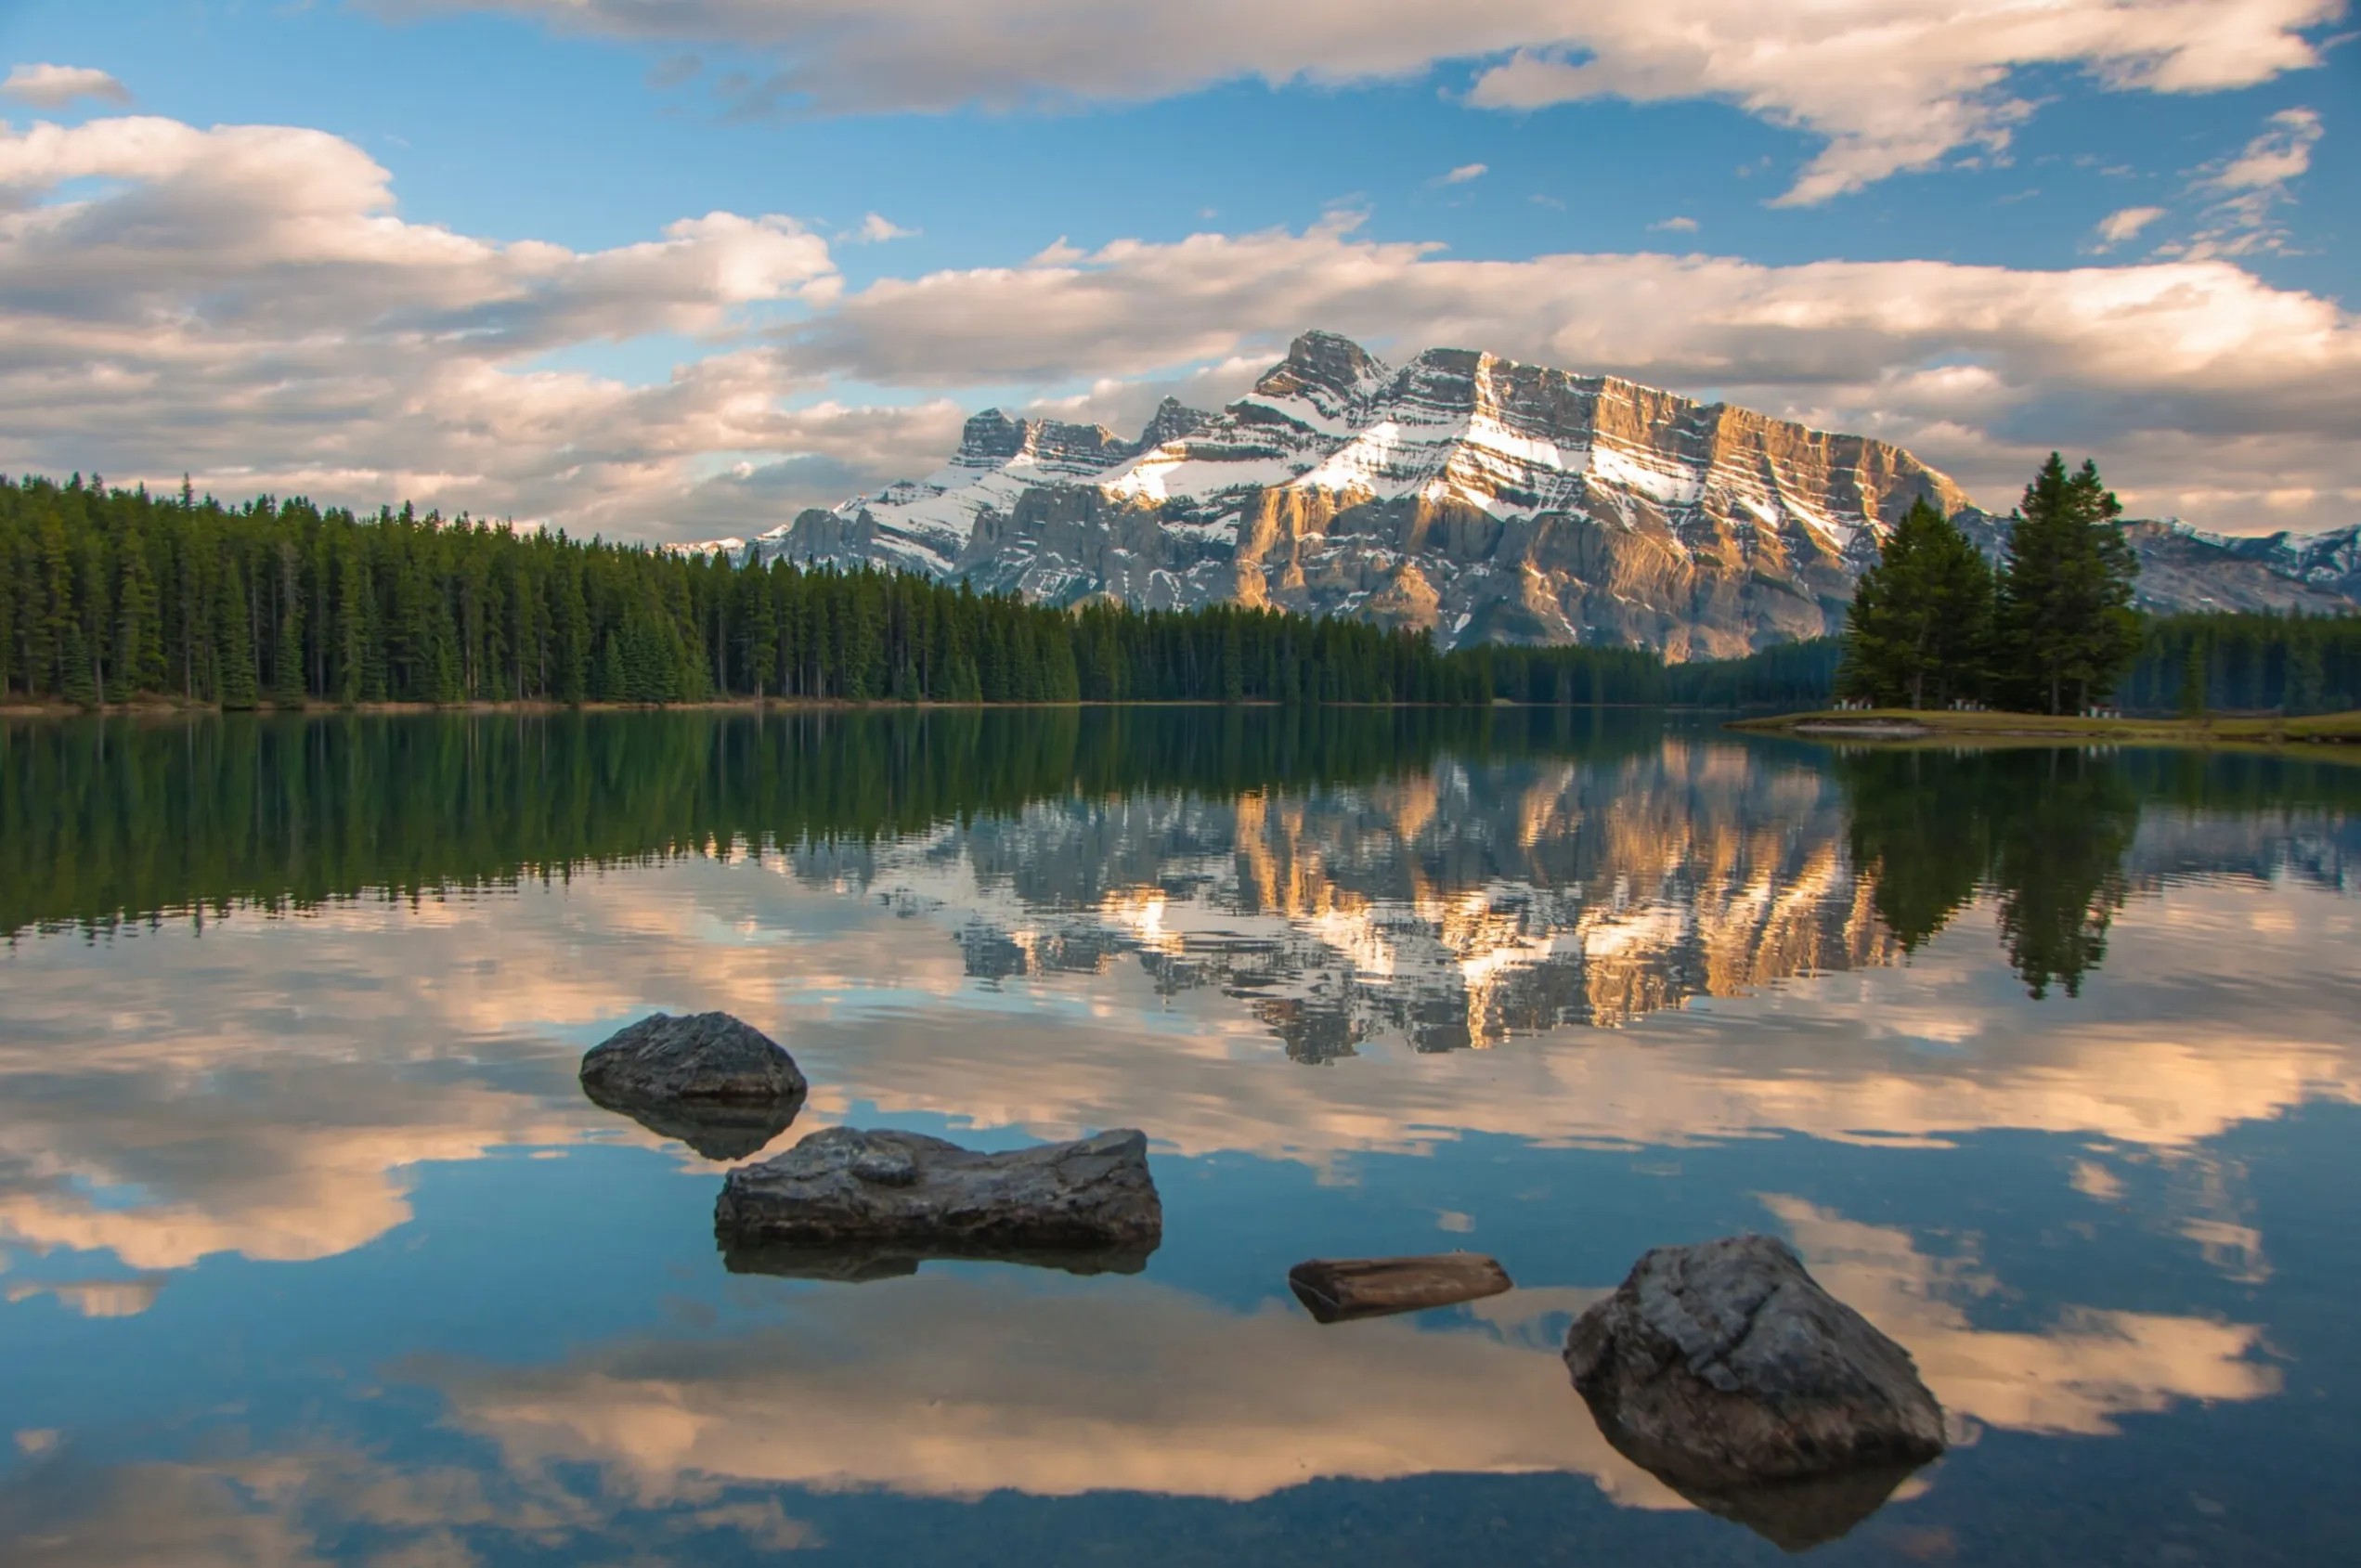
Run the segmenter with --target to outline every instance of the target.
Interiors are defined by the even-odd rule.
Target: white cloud
[[[0,95],[44,109],[64,110],[78,99],[89,98],[120,105],[131,103],[133,95],[115,77],[101,70],[45,63],[17,65],[0,84]]]
[[[2238,156],[2200,183],[2207,188],[2227,193],[2277,188],[2308,171],[2311,149],[2323,134],[2318,113],[2307,108],[2293,108],[2273,114],[2267,129],[2250,142]]]
[[[2312,150],[2324,134],[2320,117],[2314,110],[2297,107],[2277,112],[2238,155],[2202,173],[2190,186],[2191,194],[2212,199],[2193,239],[2174,250],[2191,257],[2232,257],[2284,251],[2289,239],[2278,219],[2281,209],[2293,200],[2290,185],[2309,171]]]
[[[501,243],[400,217],[386,172],[353,144],[316,131],[127,118],[0,132],[0,468],[176,481],[185,469],[225,495],[264,489],[372,505],[387,498],[647,538],[740,532],[939,463],[971,402],[1031,396],[1134,427],[1163,389],[1201,404],[1236,395],[1297,330],[1327,325],[1395,352],[1454,344],[1648,382],[1903,443],[2002,505],[2052,445],[2093,452],[2135,508],[2234,530],[2348,523],[2361,509],[2361,323],[2332,300],[2270,287],[2225,259],[2040,273],[1915,261],[1768,266],[1725,257],[1569,253],[1493,263],[1451,259],[1433,245],[1365,239],[1347,215],[1303,230],[1048,248],[1017,266],[933,272],[846,290],[824,240],[788,217],[707,214],[640,243],[585,253],[532,239]],[[644,385],[551,365],[551,356],[658,333],[698,345],[668,378]],[[59,200],[59,186],[96,175],[100,194]]]
[[[1304,326],[1324,325],[1398,352],[1447,343],[1635,380],[1904,443],[2002,506],[2053,445],[2094,452],[2134,506],[2230,529],[2348,522],[2361,507],[2361,461],[2348,437],[2361,415],[2361,322],[2329,299],[2271,287],[2225,261],[2035,272],[1933,262],[1823,263],[1778,267],[1711,255],[1557,254],[1513,262],[1451,260],[1432,245],[1365,240],[1342,217],[1298,234],[1200,235],[1164,245],[1123,240],[1085,255],[1068,246],[1022,265],[877,281],[792,331],[797,356],[870,382],[945,386],[1140,381],[1206,364],[1266,360]],[[2290,510],[2264,498],[2298,487],[2307,498]],[[1245,374],[1210,394],[1242,391]]]
[[[822,460],[825,488],[772,504],[820,499],[934,460],[958,426],[951,408],[791,407],[825,390],[743,333],[765,314],[824,304],[839,285],[826,242],[788,217],[716,214],[678,221],[654,240],[588,253],[531,240],[501,244],[399,217],[385,172],[352,143],[316,131],[269,126],[192,127],[162,118],[126,118],[0,133],[0,454],[14,467],[161,477],[188,470],[227,495],[261,488],[369,504],[389,497],[640,535],[667,533],[675,509],[703,520],[732,490],[699,487],[712,453]],[[551,352],[661,333],[687,335],[709,345],[665,382],[642,386],[535,363]],[[112,188],[84,201],[46,199],[63,182],[97,175]]]
[[[2110,89],[2186,93],[2245,85],[2318,62],[2302,30],[2342,15],[2344,0],[2061,0],[2031,6],[2016,0],[1830,0],[1810,6],[1763,6],[1751,0],[1625,0],[1586,9],[1559,45],[1524,48],[1478,78],[1471,101],[1496,108],[1530,108],[1605,95],[1652,102],[1706,96],[1730,99],[1766,120],[1815,133],[1828,143],[1779,201],[1783,205],[1818,202],[1905,170],[1926,168],[1962,148],[1999,152],[2035,105],[2007,90],[2011,71],[2025,65],[2080,66]]]
[[[2096,249],[2103,251],[2129,241],[2166,214],[2166,209],[2157,206],[2141,206],[2121,209],[2108,214],[2095,227]]]
[[[846,237],[858,243],[877,243],[915,237],[922,231],[899,226],[875,212],[867,214],[861,224]]]
[[[1825,0],[1808,6],[1765,6],[1758,0],[986,0],[951,8],[935,0],[375,0],[387,12],[487,8],[540,17],[555,25],[656,41],[735,44],[769,52],[771,72],[741,97],[742,110],[790,104],[824,111],[940,110],[1160,97],[1240,77],[1332,84],[1419,74],[1448,60],[1483,62],[1469,97],[1480,107],[1528,109],[1599,96],[1650,101],[1715,97],[1826,143],[1783,201],[1816,202],[1968,148],[1997,150],[2034,105],[2008,89],[2018,67],[2080,67],[2109,89],[2186,93],[2248,85],[2320,60],[2305,31],[2342,16],[2346,0]]]
[[[1687,233],[1696,232],[1700,226],[1694,218],[1683,215],[1677,215],[1648,226],[1651,230]]]
[[[1442,183],[1451,185],[1470,183],[1482,177],[1488,173],[1488,165],[1481,162],[1473,162],[1454,167],[1442,177]]]

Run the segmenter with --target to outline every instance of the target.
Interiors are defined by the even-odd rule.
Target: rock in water
[[[1135,1130],[1111,1131],[1085,1139],[996,1154],[973,1151],[921,1134],[837,1128],[815,1133],[781,1156],[729,1173],[716,1212],[716,1232],[733,1265],[774,1272],[830,1272],[824,1260],[863,1254],[993,1258],[1039,1263],[1064,1252],[1143,1260],[1161,1238],[1161,1207],[1147,1163],[1145,1135]],[[798,1251],[824,1263],[810,1271],[791,1266]],[[1125,1264],[1089,1259],[1083,1271]]]
[[[1839,1536],[1878,1507],[1905,1475],[1944,1451],[1943,1414],[1904,1350],[1818,1285],[1785,1243],[1748,1235],[1647,1252],[1612,1296],[1589,1308],[1571,1328],[1563,1354],[1575,1382],[1613,1445],[1704,1508],[1748,1525],[1791,1551]]]
[[[587,1096],[604,1108],[626,1114],[662,1135],[679,1139],[710,1160],[738,1159],[757,1152],[790,1126],[809,1093],[806,1081],[786,1051],[758,1030],[727,1014],[712,1013],[685,1017],[657,1014],[624,1029],[587,1054],[579,1079]]]
[[[1417,1311],[1485,1298],[1510,1290],[1513,1284],[1497,1260],[1468,1251],[1436,1255],[1383,1259],[1311,1260],[1295,1266],[1289,1274],[1290,1288],[1316,1319],[1324,1324]]]

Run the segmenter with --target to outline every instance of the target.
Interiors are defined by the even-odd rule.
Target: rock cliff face
[[[1213,414],[1166,401],[1136,441],[1095,425],[1013,420],[995,408],[968,421],[959,453],[937,474],[798,517],[748,543],[715,543],[755,558],[901,567],[1066,604],[1103,593],[1152,608],[1233,601],[1432,630],[1445,644],[1588,642],[1649,646],[1677,658],[1729,655],[1835,629],[1884,532],[1921,496],[1960,517],[1991,549],[2004,537],[2004,520],[1978,512],[1956,484],[1899,447],[1674,395],[1613,377],[1587,377],[1459,349],[1431,350],[1393,369],[1344,338],[1308,332],[1247,396]],[[2151,573],[2146,597],[2160,606],[2351,608],[2361,590],[2361,549],[2353,531],[2309,539],[2222,540],[2174,525],[2138,525],[2134,537]]]

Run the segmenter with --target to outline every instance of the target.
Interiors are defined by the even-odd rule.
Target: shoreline
[[[2226,716],[2194,718],[2090,718],[1984,711],[1875,709],[1867,710],[1822,710],[1728,720],[1724,728],[1750,733],[1784,734],[1816,740],[1895,745],[1926,742],[2015,744],[2104,743],[2140,745],[2226,746],[2350,745],[2361,743],[2361,711],[2295,718],[2274,716]]]

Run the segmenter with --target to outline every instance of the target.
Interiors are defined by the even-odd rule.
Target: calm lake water
[[[0,1561],[18,1565],[675,1563],[1163,1563],[1762,1562],[1784,1554],[1742,1525],[1699,1511],[1606,1445],[1558,1359],[1566,1327],[1650,1246],[1767,1230],[1912,1353],[1952,1419],[1954,1449],[1814,1560],[1834,1563],[2312,1563],[2361,1561],[2361,1352],[2351,1328],[2361,1264],[2361,767],[2306,759],[2059,750],[1846,754],[1633,716],[1137,711],[839,717],[636,716],[0,726]],[[1088,1276],[972,1262],[858,1285],[730,1274],[710,1229],[721,1166],[585,1101],[575,1081],[584,1049],[653,1009],[733,1011],[786,1043],[814,1084],[792,1140],[835,1123],[912,1128],[992,1147],[1123,1125],[1148,1131],[1167,1229],[1144,1274]],[[1496,1254],[1520,1288],[1472,1306],[1320,1328],[1285,1289],[1299,1260],[1462,1248]]]

